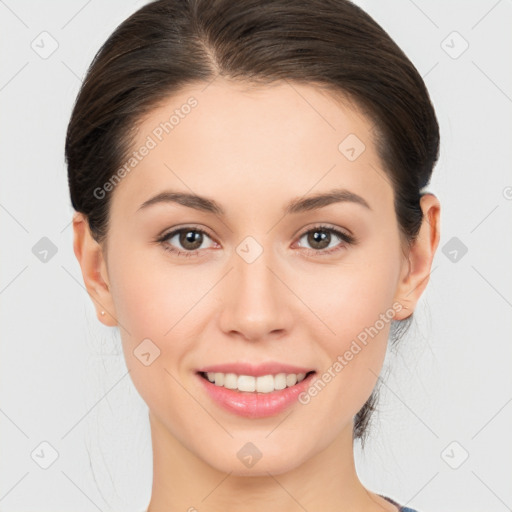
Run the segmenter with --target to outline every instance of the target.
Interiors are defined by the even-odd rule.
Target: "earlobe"
[[[419,300],[429,281],[430,274],[432,271],[432,263],[439,243],[440,235],[440,203],[436,196],[430,193],[427,193],[421,196],[420,203],[423,213],[423,220],[420,230],[416,239],[411,246],[406,264],[407,268],[402,273],[396,295],[396,300],[402,304],[403,318],[399,313],[395,319],[400,320],[412,314]]]
[[[92,236],[89,227],[86,217],[81,212],[76,212],[73,217],[73,228],[74,236],[73,247],[75,255],[80,265],[84,282],[86,289],[94,304],[97,312],[98,319],[107,326],[116,326],[117,324],[114,305],[108,281],[108,276],[101,246]]]

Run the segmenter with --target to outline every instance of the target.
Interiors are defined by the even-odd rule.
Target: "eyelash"
[[[301,234],[298,238],[300,240],[303,236],[315,231],[325,231],[331,233],[343,241],[340,245],[327,249],[318,250],[305,248],[308,251],[312,251],[317,256],[325,256],[337,252],[347,245],[354,245],[358,242],[354,237],[329,226],[323,225],[320,224],[309,229]],[[179,256],[190,257],[198,257],[201,250],[197,249],[193,251],[182,251],[166,243],[167,240],[182,232],[193,231],[207,236],[213,239],[206,231],[192,226],[180,228],[165,234],[156,241],[161,244],[164,250]]]

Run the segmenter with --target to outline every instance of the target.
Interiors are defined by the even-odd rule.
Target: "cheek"
[[[118,320],[126,328],[135,343],[141,337],[154,337],[161,340],[170,339],[182,321],[190,322],[190,316],[196,314],[195,308],[202,298],[213,285],[214,279],[205,266],[186,267],[174,264],[167,260],[163,249],[153,248],[154,249],[124,251],[128,254],[112,254],[113,269],[111,273],[112,291]]]
[[[146,402],[156,406],[161,401],[166,402],[172,397],[172,402],[179,405],[181,400],[185,402],[191,398],[183,394],[174,377],[180,382],[191,365],[190,359],[201,339],[202,327],[210,312],[211,305],[209,293],[218,279],[205,265],[180,266],[167,261],[165,252],[135,250],[112,251],[112,270],[110,277],[116,313],[127,367],[135,385]],[[115,247],[124,247],[120,243]]]
[[[208,289],[209,280],[203,281],[199,272],[200,281],[191,283],[189,275],[176,266],[167,265],[164,257],[160,258],[158,264],[154,261],[148,264],[148,252],[126,251],[116,254],[112,251],[113,270],[110,274],[111,286],[126,365],[136,389],[151,411],[158,416],[167,414],[172,403],[172,411],[190,410],[191,398],[179,384],[183,376],[178,372],[191,348],[190,340],[199,338],[193,331],[193,315],[202,313],[195,306]],[[180,428],[182,421],[181,415],[173,415],[173,428]]]
[[[390,249],[376,254],[356,256],[335,267],[330,267],[323,273],[318,273],[302,279],[301,292],[308,299],[308,303],[329,328],[330,335],[324,336],[330,353],[337,352],[367,328],[376,325],[381,330],[386,330],[394,313],[392,308],[399,272],[399,251]],[[385,326],[381,323],[382,315],[386,315]]]
[[[327,267],[323,273],[318,272],[301,280],[301,294],[308,298],[308,304],[329,329],[321,329],[325,334],[316,338],[323,355],[324,364],[314,394],[321,389],[322,399],[315,402],[313,408],[319,407],[314,413],[321,416],[328,409],[332,415],[337,411],[340,424],[359,410],[370,395],[375,385],[385,356],[390,326],[395,314],[393,305],[400,268],[400,248],[397,237],[396,243],[376,240],[372,248],[364,248],[335,267]]]
[[[353,275],[354,281],[347,279],[344,283],[345,287],[331,302],[325,301],[323,319],[336,334],[328,334],[318,339],[317,350],[323,354],[323,363],[318,375],[301,400],[307,410],[307,416],[325,432],[325,442],[346,426],[351,421],[367,400],[375,387],[386,353],[388,335],[394,313],[388,288],[383,283],[381,289],[378,283],[369,281],[366,287],[361,286],[363,280],[357,281]]]

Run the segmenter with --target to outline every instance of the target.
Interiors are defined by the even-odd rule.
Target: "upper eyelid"
[[[165,238],[185,230],[196,231],[206,234],[211,238],[215,238],[208,230],[202,227],[192,225],[188,225],[183,227],[174,228],[168,231],[164,231],[158,238]],[[294,236],[302,236],[312,230],[317,229],[323,229],[328,231],[341,232],[342,234],[345,229],[327,225],[319,224],[307,228],[300,232],[300,235],[296,233]],[[347,236],[351,236],[350,231]]]
[[[330,226],[327,224],[318,223],[320,224],[317,224],[307,228],[299,235],[297,235],[302,237],[305,234],[316,229],[319,230],[331,231],[335,233],[335,234],[338,232],[343,235],[344,234],[349,237],[351,238],[355,238],[350,231],[345,228],[336,227],[334,226]]]
[[[168,231],[164,230],[157,238],[160,240],[167,238],[172,235],[175,235],[180,232],[188,230],[191,231],[197,231],[205,234],[209,236],[210,238],[215,239],[213,235],[209,233],[209,231],[202,227],[191,225],[187,225],[185,226],[171,229]]]

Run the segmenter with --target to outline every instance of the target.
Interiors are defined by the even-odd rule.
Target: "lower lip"
[[[197,375],[210,397],[219,405],[225,409],[240,416],[248,418],[260,418],[274,416],[280,413],[297,401],[299,395],[309,387],[315,373],[312,373],[299,383],[293,386],[267,393],[253,392],[244,392],[228,389],[222,386],[217,386],[205,378],[198,374]]]

